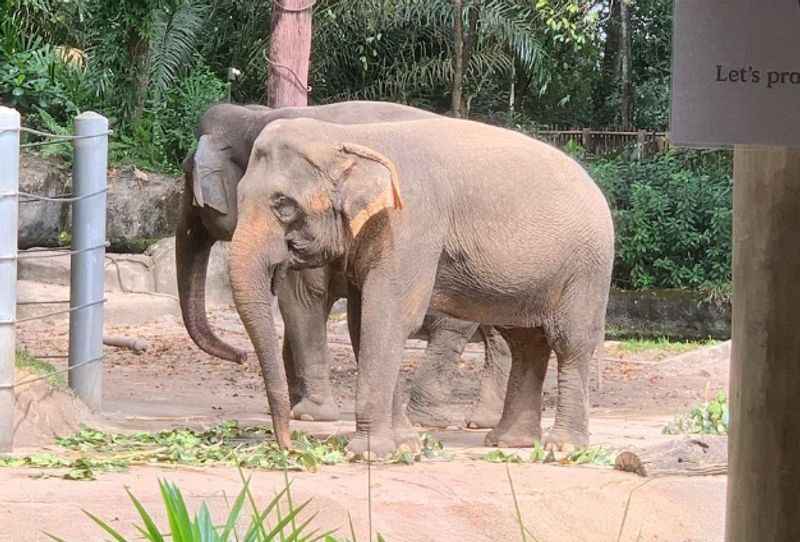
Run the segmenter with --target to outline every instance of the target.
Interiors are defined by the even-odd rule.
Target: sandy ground
[[[567,467],[548,465],[510,465],[510,470],[526,527],[540,541],[616,541],[627,500],[633,492],[622,541],[717,541],[723,538],[726,476],[646,478],[596,467]],[[105,366],[104,413],[89,417],[88,422],[109,429],[154,429],[184,425],[210,425],[225,419],[253,422],[266,420],[263,389],[254,360],[241,367],[209,357],[194,347],[177,319],[169,316],[147,326],[107,328],[106,333],[145,337],[153,346],[144,356],[108,347]],[[450,462],[425,462],[410,466],[374,466],[372,474],[372,514],[374,530],[382,533],[388,542],[443,540],[521,540],[505,466],[480,461],[484,431],[450,430],[435,433],[456,457]],[[205,499],[218,516],[225,508],[225,501],[241,489],[237,471],[229,468],[135,468],[123,473],[103,474],[97,482],[32,479],[30,471],[0,468],[0,542],[45,540],[44,530],[70,541],[103,540],[102,534],[79,510],[93,511],[127,534],[134,534],[135,512],[123,488],[127,486],[165,524],[158,511],[158,479],[166,478],[180,485],[194,509]],[[639,449],[672,439],[660,432],[673,415],[727,387],[729,354],[724,346],[673,357],[663,353],[625,354],[609,342],[594,361],[602,364],[602,386],[599,390],[595,369],[592,384],[592,444]],[[292,474],[296,500],[313,499],[310,509],[317,511],[323,528],[345,528],[348,512],[353,517],[359,540],[368,540],[368,478],[365,464],[325,467],[318,473]],[[293,427],[321,435],[352,430],[354,361],[339,317],[331,320],[331,371],[345,419],[335,424],[297,423]],[[40,323],[19,327],[20,342],[33,353],[57,353],[66,351],[66,325]],[[233,344],[249,345],[234,312],[220,309],[212,314],[212,322]],[[476,387],[483,349],[470,344],[459,369],[459,386]],[[282,473],[256,472],[252,485],[263,502],[283,486]],[[424,343],[409,341],[404,372],[407,377],[422,358]],[[546,392],[549,406],[555,395],[554,380],[555,364],[551,364]],[[550,422],[551,408],[545,409],[545,426]]]

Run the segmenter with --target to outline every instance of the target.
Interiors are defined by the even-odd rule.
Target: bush
[[[617,241],[614,280],[616,286],[629,289],[676,288],[719,290],[731,280],[732,218],[732,183],[730,159],[726,153],[689,153],[666,153],[650,160],[628,161],[617,159],[595,159],[589,163],[590,171],[607,196],[614,215]]]
[[[195,143],[194,131],[200,116],[211,105],[222,100],[227,90],[227,84],[211,72],[209,68],[201,64],[188,75],[166,90],[162,97],[152,100],[141,119],[134,124],[123,128],[117,142],[112,145],[112,160],[118,162],[131,161],[143,167],[165,171],[178,171],[180,163]]]
[[[80,66],[62,61],[55,48],[45,46],[36,49],[9,54],[0,65],[0,102],[10,107],[18,109],[20,113],[29,115],[28,124],[42,126],[38,113],[43,110],[59,121],[65,121],[79,112],[79,103],[83,90],[83,74]]]

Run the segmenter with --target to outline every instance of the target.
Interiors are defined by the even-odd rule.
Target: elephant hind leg
[[[575,296],[576,300],[595,299],[599,301],[594,308],[576,302],[570,310],[562,311],[562,318],[559,324],[560,334],[551,341],[558,360],[558,394],[554,425],[546,434],[543,442],[546,448],[563,451],[570,451],[587,447],[589,443],[589,372],[592,358],[596,349],[602,342],[604,335],[606,304],[603,302],[608,296],[588,288],[582,294]]]
[[[543,330],[539,328],[512,328],[502,330],[503,337],[507,340],[511,353],[511,367],[502,416],[496,428],[489,432],[486,437],[487,446],[512,447],[529,447],[541,439],[542,390],[551,350]]]

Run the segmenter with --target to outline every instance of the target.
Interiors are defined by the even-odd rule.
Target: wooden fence
[[[589,154],[598,155],[616,154],[630,149],[634,158],[641,159],[664,151],[669,148],[669,134],[665,132],[629,131],[597,130],[585,129],[559,130],[540,130],[535,133],[541,139],[559,147],[566,147],[571,141],[585,149]]]

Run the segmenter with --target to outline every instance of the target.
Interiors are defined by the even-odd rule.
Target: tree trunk
[[[452,115],[459,118],[464,116],[463,88],[464,68],[464,52],[465,46],[463,23],[463,0],[452,0],[454,12],[454,69],[451,93],[451,111]]]
[[[271,19],[272,29],[268,62],[269,70],[267,85],[267,105],[273,107],[304,106],[308,105],[308,74],[310,58],[312,27],[312,11],[314,2],[310,0],[274,0]]]
[[[596,83],[593,92],[593,98],[594,119],[598,126],[607,126],[612,122],[613,113],[608,106],[609,98],[615,85],[620,49],[620,6],[621,0],[612,0],[609,16],[603,28],[606,36],[600,76]]]
[[[127,45],[130,72],[131,84],[133,88],[133,95],[131,116],[131,120],[135,123],[140,120],[144,112],[145,105],[150,79],[150,63],[149,44],[146,38],[138,28],[131,28],[128,34]]]
[[[622,43],[621,52],[621,108],[620,112],[623,131],[633,129],[633,104],[632,61],[631,18],[631,4],[632,0],[620,0],[621,20],[621,39]]]

